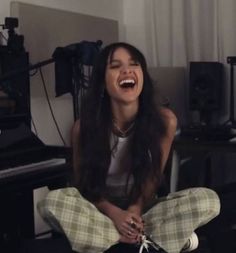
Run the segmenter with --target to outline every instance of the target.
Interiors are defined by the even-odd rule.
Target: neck
[[[127,136],[132,130],[135,123],[135,119],[137,114],[138,108],[138,104],[137,106],[131,105],[126,105],[122,106],[118,105],[120,106],[112,106],[113,122],[113,129],[115,132],[117,134],[123,137]]]
[[[130,105],[123,105],[115,106],[117,105],[112,105],[112,111],[113,119],[116,123],[120,129],[125,129],[131,123],[135,120],[138,110],[138,104],[134,104]]]

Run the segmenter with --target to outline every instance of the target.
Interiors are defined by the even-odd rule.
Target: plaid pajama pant
[[[38,208],[39,212],[44,219],[52,228],[65,234],[69,241],[74,251],[82,253],[92,253],[103,252],[111,246],[115,244],[119,241],[119,234],[111,220],[99,211],[95,206],[85,199],[84,199],[76,188],[70,187],[51,191],[44,200],[38,203]],[[219,199],[215,192],[208,188],[192,188],[169,194],[168,196],[157,199],[155,204],[142,216],[145,222],[145,232],[158,244],[169,253],[179,253],[188,239],[195,229],[209,221],[219,214],[220,208]]]

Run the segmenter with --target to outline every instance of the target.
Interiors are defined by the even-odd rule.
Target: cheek
[[[112,75],[108,74],[105,76],[105,87],[107,91],[108,94],[111,95],[114,93],[114,88],[115,90],[114,83],[114,79]]]
[[[109,86],[114,85],[116,78],[115,80],[115,75],[113,73],[109,72],[107,72],[105,76],[106,87],[107,86]]]
[[[144,83],[143,73],[141,70],[138,74],[139,86],[142,91],[143,88],[143,81]]]

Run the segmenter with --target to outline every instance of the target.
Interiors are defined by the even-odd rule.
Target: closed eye
[[[121,62],[117,60],[112,60],[109,64],[109,68],[113,69],[118,68],[121,66]]]
[[[109,64],[109,68],[112,69],[116,69],[122,67],[122,63],[120,61],[114,60]],[[129,62],[129,66],[133,66],[137,67],[135,66],[140,66],[140,63],[137,61],[133,61],[133,60]]]
[[[140,63],[137,61],[132,60],[130,63],[130,66],[140,66]]]
[[[109,67],[111,69],[115,69],[120,67],[122,65],[118,64],[110,64]]]

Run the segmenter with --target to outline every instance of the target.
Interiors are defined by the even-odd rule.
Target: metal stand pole
[[[233,128],[236,128],[236,122],[234,118],[235,114],[234,101],[234,65],[236,65],[236,56],[231,56],[233,57],[227,57],[227,63],[231,64],[230,65],[230,111],[229,120],[225,123],[228,124]]]

